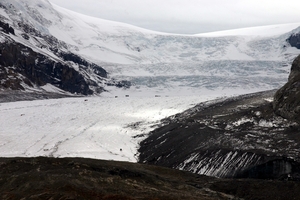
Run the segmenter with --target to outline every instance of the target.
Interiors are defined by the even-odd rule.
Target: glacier
[[[139,142],[146,137],[148,133],[160,124],[160,120],[168,116],[181,112],[200,101],[204,101],[215,98],[214,96],[198,96],[188,97],[188,101],[183,101],[181,97],[162,97],[158,98],[152,97],[134,97],[126,98],[125,96],[116,98],[106,97],[89,97],[42,100],[0,103],[0,124],[1,128],[0,133],[1,138],[0,143],[1,157],[32,157],[37,156],[60,157],[81,157],[136,162],[138,155],[137,151]]]

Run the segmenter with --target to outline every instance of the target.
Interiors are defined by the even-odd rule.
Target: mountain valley
[[[300,23],[275,25],[192,35],[171,34],[152,31],[126,24],[85,16],[57,6],[46,0],[0,0],[0,7],[0,164],[0,191],[2,199],[178,199],[299,199],[300,161],[299,157],[300,141],[299,132],[300,92],[299,88],[300,76]]]

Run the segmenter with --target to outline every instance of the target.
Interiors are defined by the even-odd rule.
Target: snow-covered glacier
[[[50,35],[62,42],[63,48],[96,64],[108,71],[109,77],[118,80],[128,80],[132,82],[131,93],[138,95],[142,92],[150,91],[151,95],[158,93],[160,95],[191,94],[215,91],[228,94],[234,88],[237,94],[277,88],[286,82],[291,62],[300,51],[290,45],[287,41],[290,35],[298,33],[300,24],[288,24],[267,26],[193,35],[170,34],[152,31],[125,24],[87,16],[70,11],[55,5],[46,0],[25,1],[4,0],[0,3],[6,8],[1,8],[0,13],[4,20],[16,29],[16,35],[13,39],[23,44],[33,47],[37,51],[53,56],[53,52],[40,48],[41,44],[32,39],[27,40],[22,37],[22,30],[19,25],[25,24],[40,32],[41,36]],[[112,96],[122,94],[124,90],[118,90],[113,87],[106,87]]]
[[[70,44],[75,45],[74,51],[88,58],[102,66],[116,79],[125,79],[132,82],[132,92],[137,95],[144,91],[151,91],[151,94],[168,95],[180,94],[187,95],[202,93],[206,91],[223,91],[222,94],[230,94],[233,88],[237,91],[244,93],[277,88],[284,84],[288,75],[291,61],[300,51],[290,46],[286,40],[292,33],[297,33],[299,24],[278,25],[227,32],[192,35],[180,35],[155,32],[142,29],[119,23],[114,23],[85,16],[54,6],[57,10],[66,15],[63,22],[63,27],[73,27],[58,31],[56,27],[50,28],[50,32],[58,38],[66,34],[70,36]],[[83,31],[77,25],[84,24],[89,27]]]

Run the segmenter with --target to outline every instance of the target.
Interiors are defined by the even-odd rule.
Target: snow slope
[[[205,60],[282,60],[282,51],[288,51],[283,49],[283,44],[286,38],[279,37],[282,35],[290,32],[300,26],[300,23],[250,28],[195,35],[182,35],[161,33],[147,30],[121,23],[114,22],[86,16],[64,9],[54,5],[54,9],[63,16],[59,23],[53,23],[48,29],[51,34],[60,39],[72,45],[80,47],[78,52],[94,60],[111,63],[126,64],[145,64],[195,62]]]
[[[119,80],[123,79],[131,81],[133,85],[131,89],[132,95],[139,96],[146,91],[150,91],[152,96],[156,94],[163,95],[187,95],[200,94],[206,91],[220,91],[224,94],[229,95],[231,89],[242,91],[246,93],[277,88],[285,83],[290,69],[290,63],[300,52],[297,48],[290,47],[286,40],[290,35],[298,31],[299,23],[258,27],[195,35],[184,35],[160,33],[143,29],[129,25],[99,19],[86,16],[69,11],[54,5],[55,10],[64,16],[60,23],[49,27],[49,32],[59,39],[64,40],[66,35],[68,36],[68,43],[76,46],[75,52],[101,65],[110,73],[110,77]],[[123,95],[123,91],[107,88],[113,95]]]

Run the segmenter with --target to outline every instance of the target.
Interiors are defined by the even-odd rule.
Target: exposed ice
[[[152,97],[121,97],[115,98],[103,97],[72,98],[3,103],[0,106],[0,135],[1,139],[0,144],[1,157],[28,156],[80,157],[84,157],[111,160],[119,160],[135,162],[136,160],[138,144],[145,136],[138,136],[144,134],[148,134],[162,118],[181,112],[190,107],[191,103],[196,103],[208,97],[194,96],[185,98],[177,97],[162,97],[158,98]],[[136,123],[135,129],[129,125]],[[51,90],[47,85],[44,89]]]

